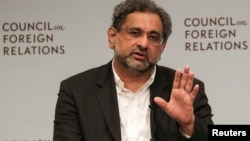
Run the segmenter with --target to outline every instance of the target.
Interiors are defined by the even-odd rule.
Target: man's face
[[[114,48],[114,58],[125,67],[138,72],[143,72],[149,69],[159,61],[165,46],[165,43],[162,43],[162,34],[163,28],[162,23],[160,17],[156,14],[139,12],[135,12],[128,15],[124,23],[121,28],[120,32],[116,31],[117,33],[114,39],[114,45],[110,48]]]

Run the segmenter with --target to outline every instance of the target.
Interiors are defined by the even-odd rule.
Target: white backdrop
[[[45,0],[41,1],[27,0],[0,0],[0,23],[1,27],[0,34],[0,104],[0,141],[25,141],[29,140],[36,141],[52,141],[54,113],[58,90],[60,81],[72,75],[83,71],[89,68],[101,65],[109,61],[114,53],[108,48],[106,32],[111,22],[111,17],[113,8],[120,0],[115,1],[109,0],[102,1],[96,0],[75,0],[71,1],[65,0]],[[250,124],[250,92],[249,87],[250,73],[250,67],[249,63],[250,57],[250,25],[249,27],[250,17],[249,0],[241,0],[237,1],[229,0],[206,0],[202,1],[198,0],[181,1],[169,0],[155,0],[169,12],[172,17],[173,23],[173,33],[170,38],[165,51],[159,64],[182,69],[184,65],[189,64],[197,77],[205,82],[206,90],[214,115],[213,121],[217,124]],[[198,23],[207,19],[216,19],[218,25],[202,25]],[[215,37],[215,33],[221,33],[220,36]],[[36,28],[27,27],[33,24]],[[203,35],[195,36],[202,32]]]

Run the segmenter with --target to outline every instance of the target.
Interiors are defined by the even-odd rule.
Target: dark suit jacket
[[[107,64],[84,72],[71,77],[61,82],[55,114],[53,141],[121,141],[120,121],[119,117],[118,104],[114,79],[111,62]],[[200,89],[194,102],[194,110],[196,118],[195,125],[195,133],[192,135],[191,140],[196,141],[203,141],[207,140],[207,124],[213,124],[211,110],[204,88],[204,83],[195,78],[195,84],[200,84]],[[188,140],[180,133],[178,123],[152,102],[154,106],[154,112],[153,119],[155,126],[155,137],[156,141],[183,141]],[[162,97],[167,100],[169,100],[173,82],[175,71],[169,68],[157,66],[155,79],[153,83],[150,87],[151,97],[151,102],[153,97],[158,96]]]

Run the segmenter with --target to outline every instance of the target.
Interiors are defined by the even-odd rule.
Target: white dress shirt
[[[154,68],[154,69],[151,76],[147,82],[140,88],[135,92],[133,92],[129,90],[124,87],[124,84],[113,68],[114,75],[118,100],[120,119],[122,141],[149,141],[151,137],[150,122],[150,111],[149,107],[150,103],[150,91],[149,86],[153,83],[155,75],[156,68]]]

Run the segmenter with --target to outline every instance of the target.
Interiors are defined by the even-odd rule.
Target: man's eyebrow
[[[137,27],[131,27],[127,29],[132,30],[143,31],[143,30]]]
[[[162,35],[158,32],[159,31],[153,30],[148,33],[150,34],[156,34],[160,36]]]

